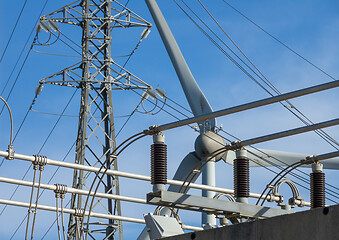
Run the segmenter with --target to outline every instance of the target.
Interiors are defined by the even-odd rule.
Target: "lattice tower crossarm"
[[[42,22],[52,26],[58,23],[63,23],[82,27],[82,38],[81,42],[82,54],[82,61],[41,80],[39,84],[49,84],[81,88],[81,97],[75,163],[86,165],[101,165],[106,161],[106,168],[118,169],[117,160],[113,161],[113,166],[109,166],[110,157],[114,152],[116,145],[113,112],[112,89],[148,89],[152,87],[146,83],[113,60],[111,56],[111,29],[116,28],[143,27],[144,31],[140,37],[139,45],[149,31],[151,24],[118,2],[110,0],[78,0],[40,18]],[[75,220],[75,215],[71,213],[68,228],[68,239],[80,239],[84,232],[81,222]],[[122,239],[122,223],[111,219],[106,225],[106,239],[115,239],[114,233],[119,232],[119,239]],[[74,170],[73,181],[73,188],[82,189],[90,173],[82,170]],[[105,184],[105,192],[120,195],[118,177],[108,175]],[[108,199],[106,210],[111,214],[121,215],[120,201]],[[71,199],[71,209],[77,209],[84,208],[82,196],[74,193]],[[98,110],[101,114],[101,119],[96,119],[93,114]],[[98,154],[98,147],[102,148],[102,153]],[[89,232],[96,230],[85,229]]]

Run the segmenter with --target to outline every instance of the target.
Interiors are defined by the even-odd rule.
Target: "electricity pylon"
[[[117,89],[127,90],[132,89],[150,89],[150,86],[118,64],[111,58],[111,31],[115,28],[144,27],[139,44],[148,35],[151,24],[118,2],[111,0],[78,0],[40,18],[39,27],[54,35],[53,31],[60,33],[58,22],[77,26],[82,29],[82,39],[81,43],[82,57],[81,61],[46,78],[40,80],[40,84],[51,84],[79,88],[81,89],[81,99],[76,149],[75,163],[92,166],[97,165],[101,166],[103,162],[110,159],[116,147],[113,112],[112,95],[112,90]],[[101,221],[91,224],[89,229],[84,230],[78,216],[70,215],[68,230],[68,239],[80,239],[85,230],[89,234],[102,233],[106,234],[105,239],[114,239],[116,231],[119,235],[119,239],[122,239],[122,227],[121,222],[110,220],[107,224]],[[86,180],[90,173],[82,170],[75,170],[73,177],[73,188],[81,189],[86,186]],[[104,183],[106,193],[119,194],[119,181],[117,177],[108,176]],[[121,215],[121,209],[120,202],[109,199],[105,206],[101,203],[101,199],[97,199],[96,205],[100,204],[111,214]],[[84,209],[84,200],[81,195],[73,194],[71,198],[71,209]],[[107,163],[106,168],[118,169],[117,160],[111,166]],[[98,120],[94,115],[98,111],[102,115]]]

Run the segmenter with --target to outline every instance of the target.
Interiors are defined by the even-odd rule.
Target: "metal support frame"
[[[202,212],[223,216],[229,217],[236,216],[247,217],[255,219],[269,218],[270,217],[293,213],[292,211],[288,211],[279,209],[254,205],[243,203],[222,200],[220,199],[213,199],[205,197],[196,196],[185,194],[165,191],[161,191],[156,193],[149,193],[147,196],[147,202],[151,204],[163,206],[183,209]]]
[[[58,72],[49,77],[40,80],[40,84],[49,84],[81,88],[81,98],[75,160],[76,164],[93,166],[107,161],[106,168],[118,170],[116,159],[110,167],[110,155],[115,152],[116,144],[114,126],[112,95],[112,89],[148,89],[150,86],[112,60],[111,53],[111,32],[113,28],[119,28],[140,27],[148,29],[152,26],[146,21],[132,11],[116,1],[106,0],[78,0],[42,17],[40,21],[49,24],[64,23],[82,27],[82,61]],[[111,240],[115,239],[114,232],[118,232],[119,240],[123,238],[121,222],[110,218],[106,228],[106,237]],[[107,179],[103,181],[106,193],[120,195],[118,176],[107,175]],[[75,169],[73,177],[73,188],[82,189],[90,173],[83,169]],[[74,220],[74,214],[71,213],[68,226],[69,230],[68,237],[78,239],[81,235],[76,231],[82,231]],[[107,206],[108,213],[121,216],[121,208],[119,200],[108,199]],[[71,209],[83,208],[83,196],[73,192],[71,199]],[[102,114],[100,119],[95,119],[94,114],[97,110]]]

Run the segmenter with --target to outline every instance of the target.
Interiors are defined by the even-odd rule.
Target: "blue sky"
[[[240,1],[228,0],[231,4],[298,53],[337,79],[339,71],[337,66],[339,47],[337,43],[339,35],[339,4],[336,0],[318,1]],[[180,10],[173,1],[159,1],[159,4],[197,81],[214,110],[220,109],[267,97],[267,93],[257,86],[219,51],[195,26]],[[203,2],[230,36],[274,85],[283,93],[297,89],[330,81],[331,79],[265,34],[233,10],[221,0]],[[144,40],[126,68],[152,86],[164,89],[170,98],[188,108],[185,98],[174,70],[154,25],[148,38]],[[8,102],[12,110],[14,119],[14,132],[18,129],[34,97],[34,92],[39,80],[77,62],[78,58],[47,55],[32,51],[18,78]],[[217,119],[218,125],[223,124],[223,129],[241,139],[245,139],[291,128],[302,126],[301,122],[280,105],[276,104],[224,117]],[[0,92],[9,78],[8,86],[4,90],[2,97],[7,97],[29,48],[27,46],[11,79],[9,76],[29,35],[33,28],[45,1],[31,1],[27,4],[3,60],[0,64]],[[47,115],[31,111],[15,141],[14,146],[16,152],[31,155],[37,153],[57,120],[57,116]],[[335,89],[291,100],[305,115],[315,122],[337,118],[337,109],[336,104],[339,92]],[[313,133],[308,133],[260,144],[260,148],[311,154],[318,154],[334,151],[332,147]],[[77,118],[63,116],[40,153],[54,159],[63,159],[76,138]],[[165,132],[168,148],[168,177],[172,177],[182,158],[193,149],[193,144],[197,134],[188,127],[183,127]],[[119,158],[119,170],[149,175],[149,148],[151,137],[136,143]],[[61,113],[75,89],[46,85],[34,106],[34,110],[52,113]],[[118,143],[135,133],[147,128],[151,125],[165,123],[176,120],[163,111],[154,116],[136,112],[117,139]],[[0,54],[2,54],[24,1],[0,1],[1,26]],[[113,41],[112,56],[128,54],[139,40],[141,30],[124,30],[112,35]],[[0,217],[0,235],[6,239],[10,237],[19,223],[27,213],[26,209],[8,207]],[[115,116],[123,116],[131,113],[140,100],[140,96],[128,91],[113,91]],[[122,195],[144,198],[147,192],[151,191],[151,184],[132,180],[120,179]],[[30,164],[18,160],[5,163],[0,167],[0,176],[20,179]],[[274,175],[264,169],[255,168],[251,173],[251,191],[259,193]],[[219,162],[217,166],[217,186],[232,188],[232,166]],[[39,211],[37,220],[36,239],[41,238],[54,219],[54,214]],[[5,110],[0,117],[0,149],[5,150],[8,144],[9,128],[8,114]],[[140,207],[134,204],[123,204],[123,215],[131,217],[142,218],[142,214],[153,211],[151,206]],[[75,52],[59,41],[52,46],[45,47],[34,46],[35,50],[74,56]],[[226,41],[225,37],[196,1],[186,1],[217,34]],[[130,0],[129,7],[148,21],[153,22],[144,1]],[[135,239],[143,226],[135,224],[124,224],[125,239]],[[51,183],[64,183],[71,185],[73,171],[65,170],[58,173]],[[80,95],[78,91],[66,111],[66,115],[78,115]],[[80,44],[80,31],[60,25],[61,31]],[[183,213],[182,218],[185,223],[198,226],[200,217],[194,213]],[[48,1],[43,15],[69,3],[69,1]],[[28,202],[29,196],[29,189],[22,187],[13,199]],[[8,199],[14,190],[13,186],[2,184],[0,198]],[[43,204],[54,205],[54,193],[46,192],[41,200]],[[328,183],[335,185],[337,178],[336,171],[326,171]],[[42,181],[47,182],[55,168],[47,166]],[[333,127],[326,130],[334,139],[338,139],[338,127]],[[24,225],[12,239],[22,239],[25,230]],[[55,225],[45,239],[55,239],[56,229]],[[115,122],[118,130],[126,119],[116,117]],[[65,161],[74,162],[74,148]],[[300,190],[304,199],[309,200],[309,192]],[[32,181],[32,169],[25,180]],[[151,105],[145,104],[145,108],[149,109]],[[181,114],[175,114],[180,118],[184,118]],[[120,63],[125,59],[116,59]],[[290,198],[287,190],[286,199]],[[33,38],[29,39],[30,46]]]

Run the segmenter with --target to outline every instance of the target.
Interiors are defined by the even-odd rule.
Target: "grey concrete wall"
[[[252,222],[233,225],[216,229],[205,230],[203,231],[165,238],[167,240],[189,240],[193,239],[200,240],[204,239],[205,240],[257,240],[339,240],[339,205],[329,207],[310,210],[263,220],[257,220]]]

